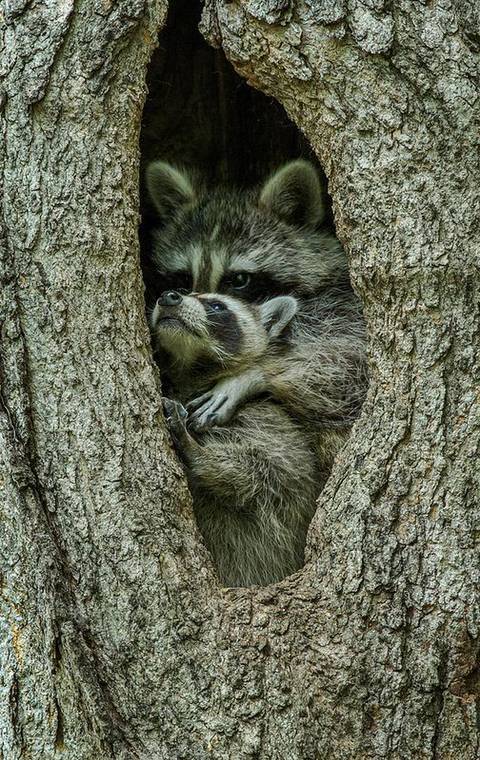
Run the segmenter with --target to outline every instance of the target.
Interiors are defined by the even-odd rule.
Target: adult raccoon
[[[191,433],[188,427],[187,413],[179,401],[185,403],[218,380],[236,376],[260,360],[273,339],[280,344],[287,328],[298,307],[293,297],[276,297],[259,306],[249,305],[237,299],[215,294],[182,296],[178,291],[166,291],[158,301],[150,318],[155,347],[160,353],[164,385],[175,400],[164,399],[164,407],[173,439],[185,465],[198,525],[213,556],[221,581],[228,586],[267,584],[279,580],[301,567],[306,533],[324,479],[308,435],[279,405],[267,400],[252,401],[243,405],[226,427],[214,426],[202,433]]]
[[[252,396],[267,392],[301,421],[321,433],[325,458],[331,463],[338,447],[339,436],[347,433],[361,406],[367,384],[365,334],[360,305],[351,288],[345,254],[337,238],[321,226],[326,215],[319,175],[311,164],[298,159],[282,166],[260,188],[244,191],[219,187],[209,189],[187,172],[162,162],[154,162],[147,167],[146,179],[149,193],[158,213],[161,225],[153,234],[153,259],[158,274],[159,292],[168,288],[189,292],[215,292],[233,295],[249,302],[261,302],[278,294],[293,294],[300,307],[292,323],[289,352],[278,352],[274,343],[256,366],[232,382],[228,378],[212,388],[191,404],[191,424],[201,431],[212,424],[226,423],[239,405]]]

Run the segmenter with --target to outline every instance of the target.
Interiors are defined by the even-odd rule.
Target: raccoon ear
[[[259,207],[269,212],[286,223],[296,226],[317,227],[325,218],[325,209],[319,175],[313,165],[303,160],[296,160],[285,164],[272,175],[265,183],[261,190],[259,200]]]
[[[188,174],[165,162],[155,161],[147,166],[145,178],[149,195],[155,206],[161,220],[166,221],[181,207],[192,203],[195,198],[195,193]]]
[[[278,296],[260,305],[260,315],[261,321],[267,332],[269,338],[275,338],[279,336],[291,321],[295,315],[298,309],[298,304],[296,299],[290,296]]]

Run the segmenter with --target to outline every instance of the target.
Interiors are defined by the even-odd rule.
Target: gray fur
[[[279,581],[301,567],[307,529],[315,510],[315,505],[321,486],[316,457],[302,429],[278,406],[267,400],[247,403],[236,415],[227,427],[214,427],[195,438],[190,434],[175,402],[166,405],[170,430],[185,464],[198,526],[213,557],[220,581],[227,586],[264,585]]]
[[[244,272],[271,277],[276,281],[280,292],[309,296],[327,285],[348,283],[348,267],[344,253],[337,239],[327,230],[318,229],[310,223],[299,226],[284,221],[289,216],[288,209],[281,215],[279,201],[291,197],[291,177],[285,166],[261,188],[248,192],[222,187],[207,190],[200,185],[195,187],[195,201],[185,196],[185,185],[191,181],[188,173],[178,170],[165,171],[163,163],[155,163],[147,169],[148,184],[153,202],[163,210],[166,196],[171,193],[173,209],[170,216],[161,215],[163,226],[153,233],[153,259],[164,289],[170,288],[169,273],[181,271],[191,272],[191,290],[197,292],[227,292],[243,298],[241,291],[235,291],[225,282],[225,275],[234,272]],[[311,179],[313,168],[309,167],[309,171],[305,173],[304,218],[313,221]],[[172,179],[177,175],[178,187],[172,187]],[[264,298],[278,293],[263,293]],[[300,191],[296,186],[298,207]],[[282,183],[288,184],[282,192]],[[150,180],[155,174],[155,184]],[[298,185],[298,170],[295,174]],[[323,210],[318,217],[323,217]]]
[[[323,206],[315,217],[316,184],[311,169],[297,163],[284,166],[255,191],[243,192],[218,188],[207,193],[195,185],[196,201],[180,204],[155,235],[153,256],[163,288],[171,287],[173,273],[190,273],[189,289],[194,291],[228,293],[246,301],[264,301],[280,293],[294,295],[299,306],[286,331],[282,328],[278,340],[270,334],[266,349],[223,375],[203,373],[198,387],[191,385],[183,400],[188,402],[190,430],[200,432],[206,445],[202,449],[206,467],[189,465],[189,476],[199,520],[225,583],[263,583],[278,579],[300,565],[298,547],[303,547],[305,532],[314,508],[314,497],[328,476],[334,459],[360,409],[367,385],[365,332],[360,305],[350,286],[346,256],[338,240],[328,230],[315,228],[314,223],[323,218]],[[228,509],[236,493],[242,494],[242,503],[249,504],[253,494],[260,494],[253,531],[246,530],[236,544],[239,527]],[[269,574],[255,570],[254,556],[267,551],[268,565],[281,555],[280,545],[291,558]],[[272,506],[285,503],[290,529],[272,529]],[[219,532],[226,540],[216,539],[212,522],[201,523],[211,508],[218,518]],[[239,546],[233,562],[243,568],[235,578],[228,564],[232,546]],[[251,279],[246,287],[234,287],[234,273],[246,273]],[[280,402],[251,401],[263,393]],[[298,471],[291,470],[293,460],[297,462]],[[268,424],[264,436],[262,421]],[[241,565],[245,554],[247,566]]]
[[[346,434],[362,403],[367,385],[365,331],[360,305],[350,286],[346,256],[337,238],[325,229],[316,229],[314,223],[323,219],[324,211],[319,199],[319,186],[314,167],[297,161],[282,166],[257,191],[241,192],[220,187],[208,193],[199,186],[195,203],[181,207],[155,234],[153,257],[159,273],[159,282],[168,288],[171,272],[182,270],[191,274],[190,289],[197,291],[227,292],[246,300],[265,300],[278,292],[291,293],[297,298],[299,309],[291,325],[290,348],[278,351],[276,345],[260,360],[254,379],[250,368],[243,381],[239,373],[233,383],[223,382],[204,396],[204,403],[196,405],[196,417],[199,427],[205,427],[216,408],[215,422],[227,423],[236,407],[254,394],[268,392],[304,424],[308,424],[324,439],[328,430],[342,431]],[[259,281],[258,293],[253,289],[234,289],[229,281],[232,272],[246,272]],[[303,200],[305,208],[301,227],[285,221],[292,217],[292,197],[297,205]],[[317,216],[314,210],[315,198],[319,204]],[[337,450],[332,447],[330,465]],[[303,216],[297,210],[293,216]]]
[[[266,584],[277,581],[301,567],[306,533],[322,483],[322,475],[310,436],[278,405],[266,400],[246,403],[234,416],[227,427],[214,426],[202,433],[194,433],[187,425],[186,413],[179,402],[165,399],[164,406],[173,439],[185,464],[198,525],[213,556],[221,582],[229,586]],[[246,330],[246,340],[238,340],[236,354],[225,352],[219,358],[206,322],[205,314],[199,296],[187,296],[178,306],[167,311],[160,305],[152,317],[152,329],[156,345],[165,351],[161,369],[170,377],[172,397],[186,403],[220,378],[234,381],[240,367],[253,369],[269,345],[267,327],[261,323],[267,313],[269,325],[287,320],[286,311],[294,317],[294,298],[281,298],[261,307],[251,307],[238,300],[208,294],[208,300],[223,300],[229,309],[235,310],[235,323],[239,330]],[[179,317],[177,327],[162,326],[162,317]],[[196,352],[192,352],[190,332],[193,328],[198,336]],[[175,340],[168,332],[175,329]]]

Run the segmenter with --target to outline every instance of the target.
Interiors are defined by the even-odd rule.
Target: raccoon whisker
[[[215,356],[219,362],[220,363],[224,366],[228,366],[229,360],[231,360],[231,355],[220,347],[216,347],[215,346],[214,351]]]

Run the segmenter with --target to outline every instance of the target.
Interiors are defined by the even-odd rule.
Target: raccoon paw
[[[162,400],[164,412],[168,428],[175,446],[179,453],[184,455],[190,453],[192,448],[198,445],[187,430],[186,423],[188,414],[183,405],[176,401],[164,397]]]
[[[168,421],[175,420],[182,421],[186,420],[188,414],[185,408],[181,403],[166,397],[162,397],[162,403],[165,416]]]
[[[230,395],[226,389],[218,389],[216,388],[212,391],[204,394],[191,402],[187,406],[189,415],[188,424],[189,428],[196,432],[202,432],[214,426],[226,424],[232,419],[241,401],[237,394]]]
[[[188,403],[187,408],[189,415],[189,428],[197,432],[201,432],[216,425],[224,425],[230,421],[241,404],[265,390],[265,379],[261,370],[253,369],[231,378],[227,378],[217,383],[213,389]]]
[[[235,410],[236,405],[228,409],[225,408],[228,398],[226,394],[213,391],[206,393],[195,399],[187,405],[189,415],[188,422],[189,428],[196,432],[201,432],[221,423],[223,416],[223,421],[227,422]],[[220,415],[221,410],[224,414]]]

